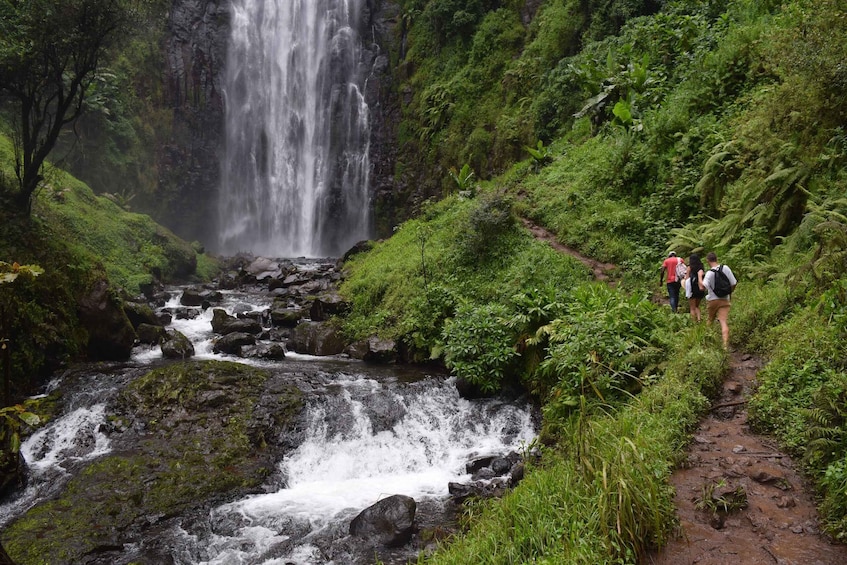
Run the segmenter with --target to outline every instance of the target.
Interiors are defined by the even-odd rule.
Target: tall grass
[[[649,387],[629,404],[614,411],[587,410],[573,415],[565,425],[561,443],[545,453],[541,464],[530,468],[524,481],[500,501],[481,503],[471,507],[470,530],[432,555],[420,558],[420,563],[443,565],[536,563],[541,564],[576,564],[635,563],[647,548],[665,543],[674,525],[673,493],[667,482],[675,461],[679,461],[690,432],[709,403],[700,390],[701,379],[688,378],[687,368],[703,360],[705,354],[689,346],[696,343],[715,352],[715,362],[699,367],[701,373],[708,373],[706,380],[719,381],[726,368],[726,361],[715,337],[702,329],[686,331],[674,358],[679,359],[656,384]]]

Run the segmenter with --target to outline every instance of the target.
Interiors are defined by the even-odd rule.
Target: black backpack
[[[714,275],[712,292],[719,298],[723,298],[729,296],[732,291],[732,287],[728,277],[723,272],[724,265],[720,264],[719,267],[711,269]]]

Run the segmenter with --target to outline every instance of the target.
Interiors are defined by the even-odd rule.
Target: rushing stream
[[[535,430],[529,407],[499,400],[467,400],[460,397],[451,378],[399,365],[371,365],[342,356],[316,357],[289,353],[282,361],[254,360],[249,362],[297,381],[308,397],[301,443],[277,462],[277,472],[269,478],[262,492],[213,507],[208,511],[171,519],[149,531],[150,538],[126,550],[129,554],[147,544],[168,547],[175,565],[373,563],[373,552],[363,553],[348,531],[350,520],[366,507],[389,495],[402,494],[415,498],[418,506],[418,526],[438,525],[449,503],[448,483],[469,480],[465,465],[478,456],[519,451],[533,439]],[[50,388],[60,387],[66,400],[64,414],[26,440],[22,449],[31,470],[27,492],[0,507],[0,528],[37,502],[57,493],[72,475],[112,449],[109,438],[102,431],[109,402],[121,387],[153,366],[164,362],[158,349],[138,347],[131,363],[70,372],[51,383]],[[212,353],[211,309],[179,307],[180,289],[173,289],[163,311],[193,311],[190,316],[175,317],[171,325],[191,338],[199,357],[249,361]],[[267,309],[267,296],[226,290],[220,306],[231,313]],[[380,554],[384,562],[403,562],[414,555],[399,551],[395,560]]]

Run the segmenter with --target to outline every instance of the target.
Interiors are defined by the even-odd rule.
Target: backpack
[[[678,258],[678,262],[675,268],[676,281],[682,283],[686,277],[686,266],[682,258]]]
[[[710,270],[714,273],[713,286],[712,290],[718,298],[723,298],[731,294],[732,288],[728,277],[723,272],[723,265],[719,265],[719,267]]]

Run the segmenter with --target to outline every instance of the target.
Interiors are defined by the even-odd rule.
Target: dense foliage
[[[657,387],[694,386],[698,394],[714,394],[727,360],[710,332],[684,327],[644,299],[659,293],[654,276],[668,248],[683,254],[713,250],[741,276],[731,317],[732,345],[758,352],[769,360],[750,408],[757,428],[774,433],[804,463],[820,490],[828,532],[847,538],[844,344],[847,296],[842,278],[847,254],[847,137],[845,9],[840,1],[673,1],[658,3],[549,1],[537,3],[506,2],[465,13],[448,2],[402,1],[408,49],[399,55],[414,69],[403,88],[415,95],[404,116],[399,176],[429,170],[433,193],[453,194],[459,169],[483,182],[424,210],[387,241],[353,262],[345,290],[356,304],[347,329],[357,335],[381,331],[447,363],[454,373],[489,391],[518,382],[536,394],[544,406],[544,440],[557,444],[549,467],[576,494],[581,450],[574,421],[600,425],[594,410],[602,406],[615,427]],[[603,527],[571,532],[596,513],[564,509],[597,507],[597,499],[554,503],[551,517],[536,501],[559,489],[544,481],[546,468],[529,475],[540,482],[477,515],[466,538],[433,557],[432,562],[633,562],[645,543],[660,543],[668,521],[652,533],[632,528],[624,538],[604,541]],[[552,229],[560,241],[585,254],[620,266],[616,290],[595,287],[581,277],[555,275],[552,260],[491,202],[509,203],[511,213]],[[436,7],[441,18],[450,6],[461,19],[461,34],[438,33],[432,19]],[[630,436],[644,458],[654,446],[640,443]],[[701,407],[694,394],[681,410]],[[633,407],[618,410],[643,389]],[[641,505],[642,516],[662,516]],[[670,426],[682,435],[688,423]],[[523,528],[538,519],[543,528]]]
[[[119,0],[69,0],[59,4],[48,1],[34,0],[26,2],[3,2],[0,6],[0,98],[2,111],[11,108],[10,118],[15,146],[15,175],[18,182],[14,200],[20,209],[29,213],[33,193],[43,179],[42,171],[45,161],[55,145],[61,132],[82,114],[106,52],[129,28],[126,8]],[[0,190],[5,190],[9,184],[3,184]]]
[[[847,198],[847,41],[847,10],[840,0],[653,0],[399,0],[401,49],[391,54],[404,81],[396,86],[407,100],[398,134],[397,183],[444,199],[422,204],[416,218],[398,227],[392,237],[349,260],[343,291],[354,306],[343,327],[352,339],[375,334],[398,340],[412,361],[442,360],[456,376],[487,392],[518,388],[530,391],[542,406],[544,456],[520,487],[500,502],[469,507],[466,535],[425,560],[434,563],[633,563],[649,545],[661,544],[671,530],[672,510],[666,479],[693,425],[726,371],[727,357],[715,332],[657,305],[655,279],[660,260],[670,248],[682,254],[715,250],[740,278],[730,319],[732,346],[759,353],[768,359],[750,408],[753,423],[802,459],[819,491],[827,531],[847,539],[847,345]],[[122,239],[115,230],[99,237],[84,217],[58,221],[63,203],[90,202],[95,223],[120,209],[65,181],[51,183],[36,205],[36,231],[3,225],[4,258],[41,264],[46,272],[34,285],[55,277],[72,284],[30,289],[19,300],[26,325],[49,344],[49,331],[75,335],[69,312],[46,310],[44,296],[66,303],[93,267],[132,288],[152,269],[166,269],[162,243],[148,232],[129,238],[144,270],[122,262],[107,243]],[[586,267],[527,234],[521,220],[539,223],[581,254],[619,265],[613,287],[592,282]],[[138,101],[130,95],[102,98],[104,110]],[[44,254],[27,251],[22,234],[34,233]],[[64,239],[83,242],[92,254],[54,243]],[[47,257],[72,267],[53,273]],[[130,227],[145,223],[140,217],[123,216]],[[129,60],[150,61],[149,51]]]
[[[84,355],[87,335],[80,323],[77,310],[78,301],[100,280],[108,280],[116,297],[137,295],[141,285],[157,280],[172,280],[192,276],[210,266],[210,260],[146,216],[127,212],[107,198],[95,196],[87,186],[60,170],[48,165],[45,182],[34,198],[32,217],[23,217],[8,208],[0,209],[0,261],[39,265],[45,272],[34,280],[19,280],[12,284],[0,285],[1,338],[9,340],[12,389],[16,397],[27,393],[61,363]],[[0,183],[13,174],[8,165],[13,162],[11,144],[0,136]]]

